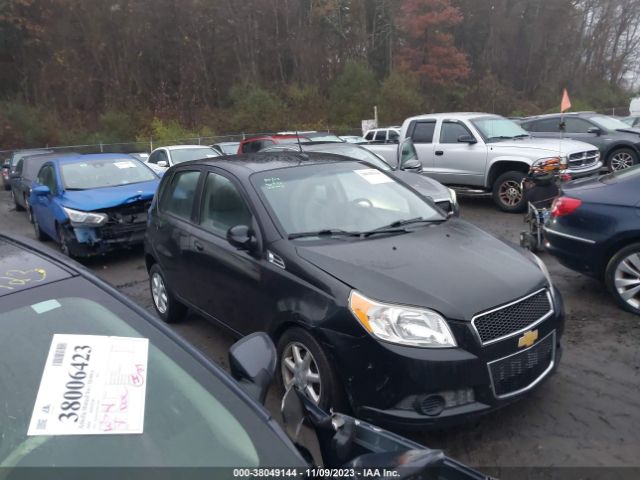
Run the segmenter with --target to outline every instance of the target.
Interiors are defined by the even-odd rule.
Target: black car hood
[[[411,233],[353,241],[336,239],[328,243],[297,247],[298,255],[372,299],[393,303],[429,307],[452,319],[469,320],[478,312],[509,302],[541,288],[547,283],[539,267],[520,252],[518,247],[512,247],[465,221],[453,219],[441,224],[418,228]]]

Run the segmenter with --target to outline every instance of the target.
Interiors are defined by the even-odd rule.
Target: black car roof
[[[6,236],[0,234],[0,297],[24,290],[53,282],[74,276],[74,272],[44,256],[38,254],[35,250],[27,248]],[[29,242],[25,239],[25,243]]]
[[[232,170],[244,169],[253,173],[278,169],[298,166],[302,164],[306,165],[317,164],[340,163],[341,159],[336,158],[331,154],[316,152],[307,152],[283,151],[281,152],[262,152],[247,154],[234,155],[223,157],[217,157],[210,159],[197,160],[192,162],[184,162],[179,165],[196,164],[218,166]]]

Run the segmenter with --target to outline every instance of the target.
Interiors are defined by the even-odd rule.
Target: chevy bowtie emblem
[[[538,330],[533,330],[525,333],[518,339],[518,347],[520,348],[525,347],[529,347],[535,343],[539,336]]]

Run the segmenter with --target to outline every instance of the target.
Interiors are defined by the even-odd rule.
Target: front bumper
[[[146,229],[146,222],[140,222],[135,224],[114,226],[109,224],[101,227],[78,227],[67,224],[68,244],[71,255],[81,257],[103,254],[113,250],[124,248],[129,248],[143,243]]]
[[[586,177],[599,175],[602,169],[603,165],[602,161],[599,161],[592,165],[585,168],[570,168],[565,171],[570,175],[572,179],[576,179]]]
[[[400,346],[381,342],[368,335],[355,339],[324,331],[329,348],[342,379],[353,410],[359,418],[386,426],[407,428],[420,427],[440,427],[465,421],[470,417],[486,413],[504,406],[524,397],[545,380],[557,369],[562,351],[560,341],[564,325],[564,310],[559,292],[554,291],[554,313],[533,328],[538,331],[539,340],[528,348],[519,348],[519,334],[482,346],[469,322],[449,322],[459,344],[458,348],[432,349]],[[540,373],[522,388],[516,388],[508,394],[496,393],[499,379],[492,378],[491,367],[498,361],[503,362],[513,355],[521,354],[533,357],[538,353],[526,351],[546,341],[553,346],[553,357]],[[425,414],[420,405],[435,395],[464,398],[463,402],[455,403],[435,413]],[[468,396],[469,391],[473,392],[472,397]]]

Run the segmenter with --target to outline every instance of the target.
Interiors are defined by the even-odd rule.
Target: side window
[[[159,151],[154,151],[149,157],[147,161],[147,163],[153,164],[157,164],[157,163],[159,160]]]
[[[364,138],[365,138],[365,140],[371,141],[373,139],[375,132],[371,131],[370,131],[368,132],[367,132]]]
[[[22,159],[18,161],[18,162],[15,169],[15,173],[21,175],[22,173],[24,161],[23,159]]]
[[[467,136],[471,134],[467,128],[461,123],[448,121],[444,121],[441,128],[440,137],[440,143],[447,144],[458,143],[458,138],[461,136]]]
[[[234,184],[224,176],[213,173],[209,173],[206,180],[204,191],[200,221],[202,227],[216,234],[225,235],[228,229],[237,225],[251,225],[252,215],[240,193]]]
[[[376,132],[374,140],[377,141],[381,142],[385,142],[386,140],[386,132],[385,130],[381,130]]]
[[[164,212],[170,213],[185,219],[190,219],[196,190],[200,173],[199,171],[180,171],[174,175],[168,188],[163,195],[160,204],[160,210]]]
[[[535,122],[532,125],[532,131],[537,132],[559,132],[559,118],[549,118],[551,119],[546,119]]]
[[[262,149],[274,144],[274,142],[270,140],[257,140],[253,141],[243,144],[243,153],[254,153],[259,151]]]
[[[50,190],[54,196],[57,192],[54,171],[52,165],[45,165],[40,171],[38,178],[38,183],[45,186],[49,187]]]
[[[399,137],[399,133],[397,131],[393,130],[389,130],[388,133],[388,140],[391,141],[398,141]]]
[[[411,136],[413,140],[414,144],[428,144],[433,142],[433,138],[435,127],[435,121],[429,121],[425,122],[416,122],[413,132]]]
[[[169,158],[167,153],[165,150],[162,150],[158,151],[158,158],[157,156],[158,162],[164,161],[167,164],[165,165],[170,166]]]
[[[565,131],[567,133],[586,133],[589,128],[594,127],[589,122],[579,118],[565,118],[565,126],[566,124]]]

